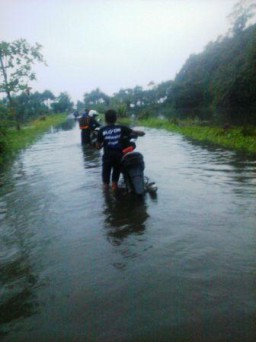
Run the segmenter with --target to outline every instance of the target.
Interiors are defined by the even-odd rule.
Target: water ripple
[[[141,201],[121,191],[116,193],[102,191],[101,180],[101,152],[88,148],[83,149],[80,144],[80,131],[77,127],[53,130],[19,156],[10,170],[1,176],[0,199],[0,269],[1,273],[0,322],[10,341],[45,339],[51,341],[60,336],[83,339],[84,336],[70,336],[75,331],[90,331],[95,340],[113,340],[113,336],[121,340],[126,331],[130,331],[131,340],[136,340],[141,334],[141,326],[150,338],[154,332],[163,332],[164,340],[169,340],[171,330],[175,340],[188,339],[193,331],[200,331],[202,326],[209,336],[217,340],[220,328],[228,336],[237,338],[241,326],[253,336],[251,319],[255,307],[254,284],[255,276],[255,229],[256,161],[229,151],[225,151],[201,144],[195,144],[179,135],[161,130],[146,129],[146,135],[136,141],[138,151],[143,151],[146,167],[144,173],[158,185],[158,194],[154,200],[148,195]],[[233,323],[227,326],[230,315]],[[239,324],[233,324],[238,318]]]

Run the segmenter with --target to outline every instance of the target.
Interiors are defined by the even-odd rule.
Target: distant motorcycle
[[[90,137],[90,145],[94,147],[96,147],[97,139],[99,128],[98,126],[97,128],[95,128],[92,132],[91,130]]]

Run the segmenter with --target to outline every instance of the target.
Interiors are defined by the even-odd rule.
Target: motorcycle
[[[156,194],[157,188],[155,182],[150,182],[148,177],[145,177],[144,174],[145,165],[143,155],[139,152],[135,151],[136,145],[134,141],[136,138],[135,136],[131,136],[128,143],[127,147],[123,149],[123,156],[121,162],[122,173],[124,178],[124,182],[127,190],[129,193],[133,193],[139,196],[143,196],[147,192],[153,195]]]
[[[121,160],[121,172],[123,176],[124,182],[125,187],[128,193],[132,193],[139,196],[143,196],[147,192],[153,197],[156,195],[157,189],[155,182],[150,182],[148,177],[144,176],[144,172],[145,166],[143,155],[139,152],[135,151],[136,146],[135,141],[138,137],[134,135],[124,138],[124,144],[125,148],[123,150],[123,156]],[[91,132],[91,146],[95,147],[96,145],[98,132],[99,128],[97,128]]]
[[[91,130],[90,137],[90,144],[92,147],[96,147],[97,139],[99,128],[98,126],[97,128],[95,128],[92,132]]]

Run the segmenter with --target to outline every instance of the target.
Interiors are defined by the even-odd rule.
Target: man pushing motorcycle
[[[82,145],[91,144],[91,134],[96,128],[100,127],[100,123],[96,120],[96,118],[98,115],[98,113],[94,110],[86,110],[85,112],[79,120],[79,124],[81,131],[81,143]]]
[[[118,182],[120,177],[121,169],[121,161],[124,153],[123,150],[128,147],[127,143],[132,135],[136,137],[145,135],[145,132],[137,130],[134,130],[127,126],[116,124],[117,114],[115,110],[110,109],[105,112],[105,121],[106,125],[101,127],[99,130],[97,140],[97,148],[99,149],[103,147],[102,168],[102,178],[104,189],[108,189],[110,184],[111,179],[112,190],[116,190],[118,187]]]

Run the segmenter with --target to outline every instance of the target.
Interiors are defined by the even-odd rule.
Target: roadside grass
[[[65,122],[67,117],[66,114],[56,114],[54,115],[41,117],[23,126],[21,130],[17,130],[12,128],[7,130],[4,137],[5,141],[4,148],[0,155],[0,165],[12,158],[19,152],[28,147],[38,139],[52,127],[55,127]]]
[[[256,155],[256,127],[234,127],[228,128],[203,126],[190,120],[186,121],[180,121],[173,123],[167,120],[155,119],[148,119],[144,120],[139,120],[137,123],[148,127],[165,129],[169,131],[176,132],[193,139],[198,141],[211,143],[224,148],[228,149],[235,150],[246,153],[252,155]]]

